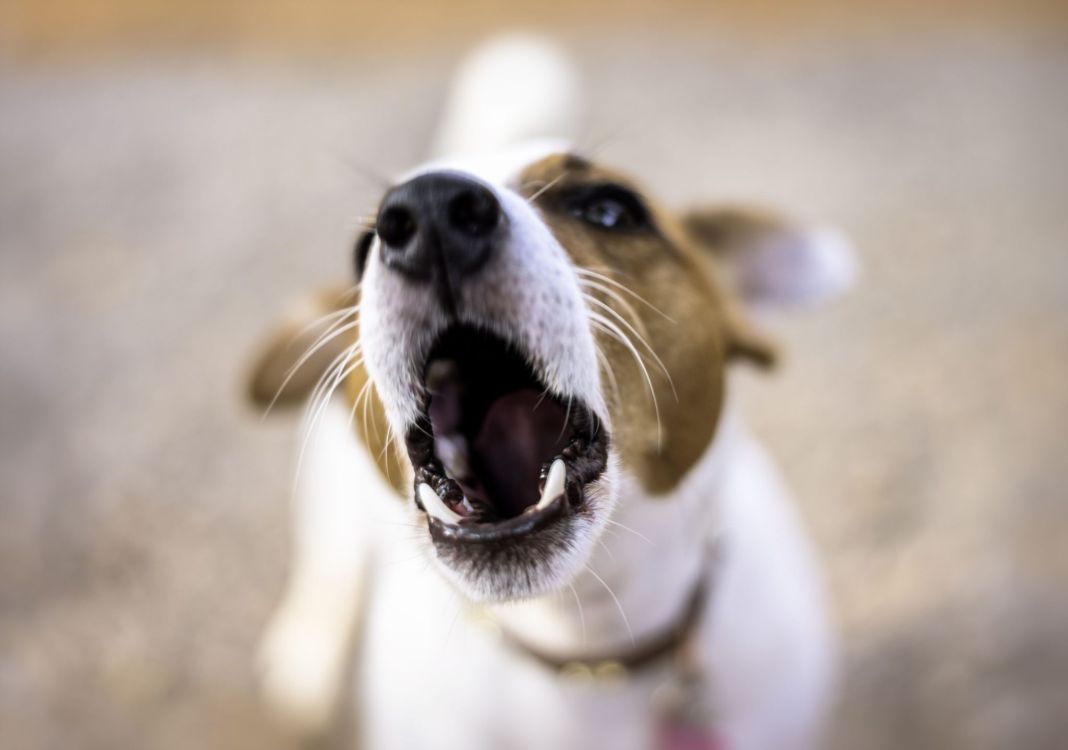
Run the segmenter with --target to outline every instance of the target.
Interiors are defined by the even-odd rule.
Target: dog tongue
[[[431,395],[428,411],[434,435],[434,449],[448,475],[459,483],[465,495],[472,503],[493,509],[495,515],[504,518],[514,517],[539,500],[539,472],[542,465],[556,456],[566,445],[566,411],[559,401],[532,387],[524,387],[509,391],[490,400],[480,396],[463,377],[455,361],[441,360],[433,362],[428,371],[427,382]]]
[[[540,467],[566,447],[568,437],[565,433],[566,411],[557,401],[532,388],[525,388],[502,395],[490,405],[472,445],[472,464],[476,475],[497,512],[507,519],[519,515],[526,507],[536,504],[539,498],[538,480]]]

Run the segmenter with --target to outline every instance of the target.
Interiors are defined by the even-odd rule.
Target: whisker
[[[344,351],[335,358],[326,372],[317,384],[309,401],[309,408],[305,420],[302,443],[299,453],[294,478],[294,490],[299,481],[307,448],[319,420],[335,390],[342,381],[358,367],[362,364],[362,357],[357,359],[353,364],[349,364],[356,350],[357,345],[353,345]]]
[[[358,323],[359,304],[340,310],[346,314],[342,315],[323,331],[312,344],[310,348],[313,349],[319,345],[331,334],[335,332],[339,325],[347,325],[351,328],[353,324]],[[299,336],[315,326],[315,321],[302,329],[298,335]],[[356,320],[344,324],[345,319],[350,316],[356,316]]]
[[[392,180],[378,169],[371,166],[356,159],[350,155],[343,155],[339,157],[343,164],[354,172],[366,182],[375,187],[382,189],[387,189],[392,186]]]
[[[677,321],[662,311],[636,292],[620,282],[606,275],[600,273],[590,268],[576,267],[576,273],[605,282],[614,286],[625,293],[630,295],[640,302],[672,323],[677,325]]]
[[[532,412],[537,410],[549,393],[550,389],[548,385],[542,392],[534,406],[532,408]]]
[[[593,311],[589,311],[590,318],[595,327],[601,328],[622,344],[629,352],[638,366],[643,376],[651,398],[657,423],[657,442],[659,451],[662,443],[662,432],[659,406],[655,391],[648,370],[637,349],[634,345],[612,321]]]
[[[573,395],[568,395],[564,421],[560,431],[556,439],[557,443],[562,438],[570,421],[570,414],[572,407],[573,399]]]
[[[357,410],[359,406],[361,398],[363,398],[369,388],[371,381],[368,379],[361,388],[353,400],[352,407],[350,411],[348,422],[348,428],[352,428]],[[367,436],[367,429],[366,424],[364,424],[363,435]]]
[[[645,326],[640,316],[632,305],[616,291],[598,282],[580,277],[579,281],[580,287],[584,290],[596,290],[616,301],[629,315],[636,326],[640,328],[643,336],[649,337],[648,329]]]
[[[452,617],[451,622],[447,630],[441,645],[443,649],[447,648],[450,640],[453,636],[456,626],[461,614],[464,612],[465,606],[462,600],[458,600],[455,611]]]
[[[318,350],[332,339],[357,325],[358,321],[347,324],[338,329],[345,317],[344,315],[334,323],[310,345],[296,362],[288,368],[281,383],[265,409],[261,419],[266,419],[284,390],[295,374]],[[315,320],[292,338],[296,339],[309,328],[321,322]]]
[[[598,359],[608,378],[614,401],[617,404],[621,403],[618,381],[611,364],[602,350],[597,346],[596,353]]]
[[[318,338],[292,366],[286,372],[287,378],[290,377],[314,355],[319,349],[338,336],[356,327],[358,323],[357,319],[343,325],[335,324],[334,330],[325,332]],[[357,340],[356,346],[360,345]]]
[[[339,293],[335,299],[335,304],[346,302],[357,296],[360,290],[359,284],[355,284],[342,291],[344,292]],[[359,301],[355,304],[348,309],[355,309],[359,307]]]
[[[631,533],[650,544],[653,544],[652,540],[630,527],[625,525],[614,519],[607,519],[607,523],[611,524]]]
[[[312,391],[308,399],[309,409],[317,408],[319,396],[331,381],[335,375],[344,369],[348,360],[352,355],[355,350],[356,345],[354,344],[337,355],[329,364],[324,372],[320,377]],[[306,414],[305,425],[309,416],[310,415]]]
[[[337,368],[327,387],[320,390],[317,399],[314,413],[308,429],[313,430],[340,384],[362,364],[362,357],[349,364],[351,360],[347,358],[341,367]]]
[[[627,616],[617,596],[610,586],[587,564],[583,567],[606,589],[614,602],[616,607],[627,630],[632,645],[637,644]]]
[[[527,201],[532,204],[542,195],[561,181],[567,174],[566,170],[552,180],[551,180],[535,192]]]
[[[582,638],[582,642],[585,647],[587,640],[587,632],[586,623],[583,606],[581,600],[577,591],[573,584],[569,582],[568,586],[573,594],[579,616]]]
[[[378,456],[378,462],[382,464],[382,459],[393,444],[395,439],[395,435],[392,424],[387,424],[387,435],[386,440]],[[387,481],[392,485],[392,480],[390,472],[390,463],[387,459],[384,464]]]
[[[615,310],[605,303],[589,295],[584,294],[585,299],[589,302],[594,304],[610,314],[632,333],[650,354],[667,379],[677,403],[678,401],[678,395],[671,376],[663,362],[649,343],[626,319]]]
[[[347,317],[358,314],[359,306],[358,304],[326,315],[302,327],[293,337],[294,340],[319,325],[329,320],[336,318],[330,325],[326,327],[309,347],[312,352],[326,340],[342,325]],[[299,361],[287,370],[287,374],[300,366],[303,361]],[[304,355],[311,356],[307,350]]]
[[[602,131],[600,136],[596,136],[591,125],[587,124],[586,131],[577,143],[583,144],[579,150],[581,155],[591,160],[596,160],[605,150],[609,146],[618,141],[624,141],[642,130],[647,130],[649,126],[649,114],[640,117],[632,115],[629,119],[614,123],[611,129],[598,128]]]
[[[412,427],[420,432],[425,436],[430,439],[434,439],[434,436],[432,432],[429,432],[420,425],[419,422],[415,422],[410,426]]]
[[[368,424],[368,419],[369,413],[372,407],[372,392],[373,386],[369,378],[361,390],[363,403],[362,408],[362,420],[364,433],[365,437],[370,435],[370,430]],[[378,438],[378,425],[376,421],[375,428],[375,437]]]
[[[359,305],[346,306],[324,315],[312,321],[301,328],[298,332],[295,337],[302,335],[312,329],[328,321],[338,318],[343,318],[354,313],[358,310]],[[336,321],[331,325],[337,325]]]
[[[615,562],[615,558],[614,555],[608,546],[602,538],[598,537],[597,542],[609,557],[612,562]]]

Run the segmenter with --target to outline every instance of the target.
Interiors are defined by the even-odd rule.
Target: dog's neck
[[[740,427],[733,409],[725,408],[715,438],[703,457],[672,494],[650,498],[625,470],[620,472],[619,504],[584,570],[563,591],[522,602],[495,606],[492,613],[513,638],[535,650],[563,658],[580,658],[589,653],[623,653],[673,627],[684,614],[697,586],[703,585],[712,543],[718,537],[723,479]]]

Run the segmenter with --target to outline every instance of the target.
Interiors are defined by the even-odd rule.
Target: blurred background
[[[356,219],[378,198],[375,174],[395,174],[422,159],[451,65],[470,43],[500,29],[533,28],[568,45],[583,71],[590,114],[578,143],[642,179],[657,195],[680,206],[711,199],[760,202],[845,229],[865,265],[861,287],[834,306],[796,316],[781,331],[789,356],[780,372],[743,383],[747,410],[791,481],[824,558],[845,653],[842,698],[830,741],[832,748],[1054,748],[1068,737],[1068,89],[1068,8],[1056,3],[897,2],[883,9],[836,0],[797,3],[593,2],[462,0],[372,4],[334,1],[5,0],[0,15],[0,746],[14,748],[290,748],[257,705],[251,668],[254,642],[283,586],[288,548],[287,503],[296,423],[285,415],[262,422],[241,400],[250,353],[286,304],[310,288],[348,277]]]

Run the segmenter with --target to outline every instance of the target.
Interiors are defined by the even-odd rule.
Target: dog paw
[[[348,642],[346,634],[338,631],[334,624],[307,613],[281,611],[274,617],[260,645],[257,663],[260,690],[269,710],[282,724],[298,735],[312,737],[322,736],[330,730],[341,692],[347,664]]]

